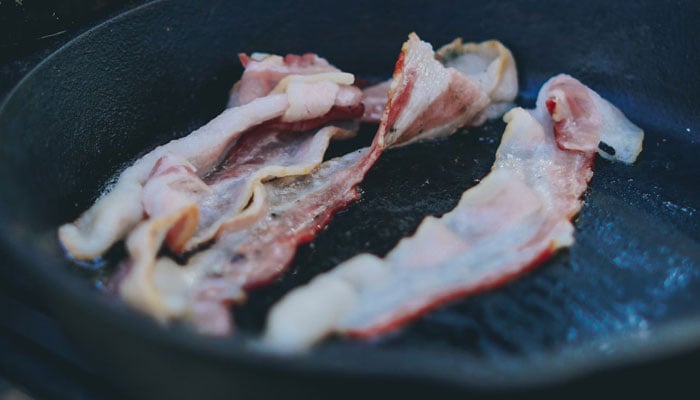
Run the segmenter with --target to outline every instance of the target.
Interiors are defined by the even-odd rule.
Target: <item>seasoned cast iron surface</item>
[[[296,387],[296,375],[286,372],[302,365],[317,373],[351,372],[345,379],[370,371],[398,377],[430,375],[463,385],[480,384],[497,388],[499,377],[528,376],[529,364],[520,362],[544,354],[563,355],[539,370],[554,374],[564,365],[576,370],[584,355],[590,364],[602,368],[616,350],[605,345],[617,333],[630,336],[636,354],[652,354],[669,342],[668,330],[683,334],[687,345],[700,346],[699,324],[676,324],[700,316],[700,172],[697,166],[700,98],[697,8],[694,2],[571,2],[529,1],[477,2],[445,1],[438,7],[423,1],[386,3],[358,0],[345,3],[341,20],[318,2],[213,2],[177,1],[152,4],[85,34],[42,64],[9,96],[0,113],[0,184],[0,212],[1,237],[26,264],[24,271],[42,283],[66,327],[93,355],[105,352],[104,367],[153,394],[169,389],[175,393],[187,383],[174,377],[187,376],[212,392],[235,385],[258,391],[274,364],[282,388]],[[286,363],[255,356],[241,343],[250,344],[261,330],[267,310],[283,293],[359,252],[386,253],[401,237],[411,234],[424,216],[448,212],[464,192],[488,172],[504,126],[500,121],[445,139],[387,151],[362,183],[363,199],[339,213],[313,243],[301,247],[289,271],[272,285],[252,293],[247,304],[233,311],[242,333],[220,345],[182,333],[182,326],[166,331],[97,292],[113,260],[124,254],[118,245],[103,265],[69,266],[56,240],[56,228],[88,209],[109,179],[125,164],[156,146],[202,125],[223,109],[229,88],[242,72],[235,59],[236,51],[318,52],[340,67],[364,77],[387,77],[403,40],[412,29],[437,45],[462,35],[467,40],[499,39],[512,49],[518,64],[521,87],[520,105],[531,106],[541,84],[554,73],[569,72],[615,104],[647,132],[639,162],[630,167],[599,159],[577,223],[576,244],[521,278],[501,288],[443,306],[396,333],[372,343],[329,340],[306,357]],[[373,131],[367,127],[356,141],[334,144],[333,155],[369,141]],[[487,374],[486,361],[509,367],[509,375]]]
[[[442,307],[399,332],[379,341],[376,345],[399,348],[409,346],[458,349],[486,357],[508,354],[524,354],[547,350],[625,331],[646,334],[657,325],[670,319],[695,315],[700,311],[700,251],[697,245],[699,236],[698,192],[691,188],[684,197],[677,186],[679,175],[691,182],[700,180],[687,144],[647,131],[644,153],[632,168],[597,158],[595,174],[585,198],[586,203],[576,222],[576,243],[571,250],[560,251],[553,259],[507,286]],[[412,234],[425,215],[439,215],[453,208],[464,190],[474,185],[489,171],[504,125],[501,121],[448,138],[395,149],[386,152],[362,184],[363,199],[336,216],[328,228],[312,244],[301,247],[289,272],[272,286],[254,292],[246,305],[235,312],[239,325],[257,333],[262,327],[267,309],[287,291],[359,252],[383,255],[402,237]]]
[[[690,149],[700,150],[698,143],[687,144],[652,131],[647,132],[644,151],[635,165],[626,167],[597,157],[594,177],[584,198],[585,205],[576,220],[576,245],[561,251],[534,271],[501,288],[443,306],[399,331],[373,341],[369,345],[399,349],[407,347],[461,350],[477,356],[528,355],[619,333],[646,335],[658,324],[677,318],[690,317],[700,312],[700,252],[697,245],[700,235],[699,193],[690,185],[684,196],[678,180],[700,182]],[[360,252],[367,252],[383,256],[403,237],[411,235],[425,216],[444,214],[455,206],[463,191],[478,183],[490,170],[505,124],[497,119],[479,128],[463,130],[449,138],[424,142],[387,151],[361,184],[362,199],[338,214],[315,241],[300,248],[290,269],[272,285],[252,292],[246,304],[233,310],[242,337],[253,338],[262,331],[268,309],[288,291]],[[124,253],[119,244],[103,262],[92,265],[78,265],[75,269],[102,288]],[[369,143],[376,129],[374,125],[365,125],[357,139],[333,144],[327,156],[333,157]],[[533,100],[520,97],[519,103],[530,105]]]

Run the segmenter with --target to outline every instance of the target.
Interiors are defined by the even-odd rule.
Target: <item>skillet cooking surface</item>
[[[312,383],[299,377],[327,376],[345,383],[364,378],[381,378],[407,391],[419,381],[438,382],[466,389],[494,390],[550,382],[682,349],[697,348],[700,341],[700,175],[697,168],[700,86],[696,75],[698,34],[690,1],[668,10],[657,2],[617,5],[602,1],[559,8],[541,1],[488,4],[401,2],[402,7],[358,1],[345,4],[341,16],[311,2],[219,3],[200,5],[184,2],[155,2],[112,20],[76,39],[38,67],[13,92],[0,111],[0,181],[5,189],[0,194],[1,238],[25,260],[24,270],[43,283],[66,327],[86,349],[99,350],[103,369],[117,372],[141,392],[185,395],[193,386],[213,395],[227,388],[259,394]],[[386,151],[362,184],[363,198],[336,216],[312,244],[301,247],[290,270],[274,284],[252,293],[247,304],[234,312],[241,334],[227,339],[200,338],[180,328],[164,330],[89,286],[104,272],[84,272],[68,264],[56,242],[55,228],[88,208],[110,176],[139,154],[201,125],[223,109],[228,90],[240,74],[235,52],[317,52],[342,69],[363,77],[388,77],[405,36],[413,30],[436,46],[462,35],[466,40],[499,39],[512,49],[518,65],[521,89],[518,105],[532,106],[539,86],[551,75],[566,71],[600,93],[646,131],[644,149],[636,165],[628,167],[598,159],[583,209],[576,222],[576,245],[503,288],[443,306],[396,333],[372,343],[329,340],[307,356],[289,360],[259,354],[252,339],[261,329],[267,309],[289,289],[361,251],[384,255],[401,237],[411,234],[424,216],[441,214],[453,207],[462,193],[488,172],[504,126],[500,120],[446,139]],[[368,127],[355,142],[336,144],[336,154],[369,138],[374,132]],[[275,388],[255,386],[264,378],[284,382]],[[173,378],[183,374],[190,377],[186,383]]]

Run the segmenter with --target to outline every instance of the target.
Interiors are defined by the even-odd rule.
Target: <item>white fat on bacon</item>
[[[239,55],[245,69],[241,78],[233,87],[229,101],[229,108],[245,104],[257,98],[279,93],[286,93],[289,106],[279,123],[291,123],[319,118],[327,114],[334,108],[342,110],[356,110],[359,117],[362,111],[361,105],[362,91],[353,85],[355,76],[342,71],[331,65],[324,59],[314,54],[280,56],[261,53],[255,53],[249,57],[243,54]]]
[[[143,219],[142,193],[144,185],[157,162],[168,153],[184,159],[201,174],[206,173],[216,166],[227,149],[241,134],[253,127],[283,115],[289,105],[284,94],[279,94],[258,99],[240,107],[228,109],[205,125],[186,136],[158,147],[138,160],[122,172],[114,186],[75,222],[61,226],[59,230],[59,239],[70,255],[77,259],[91,259],[99,256],[117,241],[121,239]]]
[[[59,239],[71,257],[83,260],[96,258],[131,231],[144,217],[142,198],[143,187],[157,162],[166,155],[182,158],[188,162],[194,173],[201,178],[205,177],[221,162],[227,151],[245,133],[264,124],[271,131],[304,131],[314,129],[330,121],[344,120],[360,116],[362,112],[361,91],[352,85],[355,76],[338,70],[319,57],[311,54],[301,56],[289,55],[285,57],[265,55],[256,55],[260,60],[247,59],[246,71],[238,87],[235,106],[226,110],[203,127],[182,138],[158,147],[137,161],[120,174],[115,185],[88,210],[75,221],[59,228]],[[228,210],[238,210],[248,202],[249,198],[235,197],[241,204],[233,204]],[[354,135],[355,130],[350,129],[337,133],[336,138],[342,138]],[[240,189],[245,193],[251,194],[251,184]],[[212,237],[204,235],[194,241],[200,243]],[[200,210],[205,220],[210,219],[206,210]],[[180,251],[182,247],[176,246],[173,250]],[[250,77],[263,77],[256,81]],[[177,243],[183,245],[184,237]]]
[[[179,252],[192,248],[218,235],[220,230],[240,230],[262,217],[262,211],[269,207],[265,200],[266,192],[261,183],[272,178],[302,175],[307,175],[322,163],[325,152],[332,137],[338,134],[344,135],[345,128],[329,126],[314,132],[268,134],[266,130],[250,133],[239,141],[220,170],[203,180],[196,175],[193,167],[185,160],[169,154],[159,160],[144,187],[142,200],[148,217],[127,237],[127,248],[130,258],[129,271],[120,287],[120,293],[126,302],[161,319],[179,315],[180,309],[170,310],[168,304],[154,294],[158,292],[153,283],[154,270],[158,262],[169,265],[165,259],[158,261],[156,257],[164,242],[172,251]],[[170,270],[179,274],[177,267]]]
[[[413,236],[404,239],[383,258],[367,254],[357,256],[286,295],[271,311],[268,318],[264,340],[270,347],[282,351],[301,351],[333,332],[356,337],[370,337],[392,330],[449,300],[488,289],[507,282],[547,258],[557,249],[573,245],[574,228],[571,222],[582,206],[581,198],[593,173],[592,169],[595,153],[602,138],[619,145],[614,152],[625,153],[627,149],[641,149],[643,132],[618,112],[613,119],[604,116],[614,107],[570,76],[560,75],[547,82],[540,91],[536,110],[513,109],[503,117],[507,125],[491,172],[477,185],[465,192],[455,209],[439,218],[427,217]],[[632,163],[637,154],[621,161]]]
[[[514,58],[509,50],[497,40],[491,40],[479,43],[463,43],[460,37],[451,43],[440,48],[436,53],[437,58],[447,67],[451,67],[477,81],[489,96],[490,104],[482,113],[483,118],[493,119],[502,116],[504,112],[511,107],[518,92],[517,72]]]
[[[489,103],[481,112],[479,118],[475,118],[467,122],[467,125],[480,125],[485,118],[491,119],[499,117],[510,107],[518,92],[517,72],[514,59],[510,51],[498,41],[492,40],[479,43],[469,43],[463,44],[462,39],[458,38],[451,43],[440,48],[433,56],[447,68],[453,68],[480,85],[488,97]],[[363,90],[365,110],[363,117],[363,122],[379,122],[385,105],[392,80],[368,87]]]
[[[385,131],[380,138],[382,146],[402,145],[421,139],[426,139],[450,135],[459,128],[469,124],[489,103],[488,96],[478,83],[452,68],[445,68],[436,58],[431,45],[420,40],[416,34],[412,33],[404,44],[394,74],[389,94],[389,101],[382,121]]]
[[[265,53],[254,53],[249,56],[240,52],[239,57],[244,69],[241,79],[232,88],[229,100],[229,107],[234,107],[246,104],[255,99],[266,96],[284,79],[288,76],[312,75],[342,72],[323,58],[313,54],[279,56]]]
[[[343,72],[328,72],[312,75],[289,75],[282,79],[269,94],[286,93],[289,107],[282,117],[280,122],[297,122],[321,117],[329,113],[334,106],[341,107],[353,107],[360,103],[362,94],[358,88],[351,86],[354,82],[354,75]]]
[[[173,219],[162,222],[144,222],[126,242],[132,258],[129,273],[120,286],[120,294],[130,304],[152,315],[162,321],[177,318],[190,320],[200,332],[211,334],[225,334],[232,330],[228,305],[244,300],[244,289],[265,283],[279,274],[291,258],[298,243],[309,239],[324,226],[335,211],[357,198],[355,184],[359,181],[357,169],[362,168],[368,154],[366,148],[325,162],[309,175],[277,179],[257,186],[252,202],[237,218],[239,226],[227,230],[211,248],[196,254],[183,267],[166,257],[154,258],[168,228],[165,223],[175,224]]]
[[[189,320],[199,331],[211,334],[224,334],[233,329],[228,306],[242,298],[239,293],[272,281],[289,265],[299,244],[311,240],[329,221],[333,213],[358,197],[356,187],[386,146],[402,144],[431,132],[448,134],[478,116],[489,103],[484,91],[478,83],[435,60],[431,46],[412,34],[402,49],[394,74],[395,82],[381,124],[371,147],[324,163],[308,175],[279,179],[263,184],[264,198],[256,194],[248,210],[252,210],[245,224],[238,222],[218,228],[217,241],[209,248],[196,254],[182,267],[165,258],[141,263],[150,273],[131,274],[134,279],[149,278],[151,282],[140,282],[134,286],[148,287],[149,297],[129,299],[139,294],[134,291],[123,292],[129,302],[161,318],[180,318]],[[252,133],[238,142],[245,148],[247,142],[265,147]],[[305,83],[314,82],[313,75],[301,75]],[[294,81],[282,79],[275,85],[279,88]],[[440,85],[436,86],[432,77],[440,77]],[[207,219],[205,211],[201,211],[202,220]],[[216,180],[216,174],[207,179]],[[235,179],[228,184],[237,184]]]

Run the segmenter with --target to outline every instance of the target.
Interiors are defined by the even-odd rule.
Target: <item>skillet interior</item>
[[[341,13],[313,2],[234,3],[154,2],[84,34],[44,62],[17,87],[0,111],[0,181],[5,189],[0,194],[0,211],[2,239],[24,259],[23,271],[34,275],[50,294],[57,313],[83,347],[101,350],[103,369],[116,371],[140,392],[185,394],[193,387],[219,395],[227,390],[282,391],[290,385],[299,390],[315,376],[326,376],[328,388],[358,379],[383,378],[382,384],[407,389],[422,381],[490,391],[550,382],[635,359],[700,344],[700,282],[699,173],[693,162],[700,147],[697,134],[700,82],[696,77],[698,30],[691,1],[669,9],[655,2],[618,5],[602,1],[558,6],[544,2],[502,2],[490,4],[408,2],[376,4],[360,1],[345,4]],[[645,150],[634,168],[599,161],[577,227],[576,245],[532,273],[502,289],[448,305],[378,343],[349,343],[335,339],[301,359],[283,360],[259,354],[246,338],[258,332],[269,304],[291,287],[361,251],[383,254],[403,236],[411,233],[424,215],[448,211],[460,194],[488,171],[504,124],[498,122],[450,139],[393,150],[385,154],[363,183],[364,199],[339,215],[312,245],[301,248],[289,273],[273,286],[257,292],[236,315],[244,333],[233,339],[209,340],[175,329],[166,331],[97,293],[85,280],[76,279],[55,240],[55,228],[89,206],[104,184],[122,165],[152,147],[195,128],[221,111],[230,85],[240,73],[234,54],[239,51],[318,52],[343,69],[369,78],[389,75],[400,45],[410,30],[438,45],[460,35],[469,40],[500,39],[514,51],[521,81],[521,105],[531,105],[541,83],[553,73],[568,72],[594,88],[646,130]],[[281,383],[275,388],[252,385],[263,377]]]

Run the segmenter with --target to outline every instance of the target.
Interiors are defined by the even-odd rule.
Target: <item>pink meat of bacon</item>
[[[333,72],[342,72],[322,57],[309,53],[302,55],[296,55],[290,54],[283,57],[264,53],[254,53],[249,56],[240,52],[239,59],[244,68],[241,79],[232,88],[229,100],[229,107],[234,107],[246,104],[255,99],[266,96],[277,86],[282,79],[290,75],[310,75]]]
[[[241,78],[232,88],[228,106],[235,107],[246,104],[256,99],[284,91],[287,93],[290,106],[283,116],[267,124],[275,129],[282,130],[303,131],[315,128],[326,122],[358,117],[363,114],[362,91],[353,85],[354,77],[350,74],[341,71],[317,55],[313,54],[279,56],[262,53],[255,53],[250,56],[239,54],[239,58],[245,69]]]
[[[328,126],[315,131],[307,132],[271,132],[265,129],[249,133],[238,141],[220,167],[204,179],[198,177],[194,169],[187,161],[169,153],[157,162],[143,189],[143,205],[148,217],[127,236],[126,245],[129,256],[129,270],[120,285],[119,290],[123,298],[133,305],[162,320],[168,319],[167,305],[162,302],[150,284],[153,271],[158,262],[157,255],[163,243],[176,252],[192,248],[214,237],[219,236],[221,231],[242,229],[261,217],[266,193],[263,189],[263,183],[270,178],[305,175],[314,170],[323,160],[323,156],[332,137],[345,134],[345,128]]]
[[[448,68],[452,68],[480,85],[489,98],[490,105],[482,111],[480,118],[472,118],[467,122],[470,126],[478,125],[483,122],[482,118],[498,118],[510,107],[518,92],[517,72],[514,59],[510,51],[502,44],[495,40],[491,40],[479,43],[463,43],[459,37],[449,44],[440,48],[435,55],[436,59]],[[376,123],[380,121],[393,80],[389,80],[363,89],[365,111],[362,118],[363,122]]]
[[[395,329],[448,301],[501,285],[540,263],[558,249],[572,245],[574,230],[571,220],[583,206],[580,198],[593,174],[593,161],[600,142],[622,144],[615,148],[615,155],[628,154],[620,160],[631,164],[641,149],[643,132],[626,119],[617,109],[570,76],[561,75],[551,79],[541,89],[535,110],[513,109],[504,116],[507,125],[491,172],[479,184],[465,192],[455,209],[439,218],[426,217],[413,236],[404,239],[382,259],[366,253],[353,258],[290,293],[274,306],[268,317],[265,340],[271,347],[284,351],[303,350],[332,332],[353,337],[372,337]]]
[[[59,227],[59,239],[70,255],[77,259],[92,259],[99,256],[116,242],[124,237],[144,219],[143,189],[152,173],[154,167],[163,157],[172,156],[186,161],[193,173],[201,178],[207,175],[220,164],[230,148],[247,132],[265,127],[268,132],[291,131],[298,132],[314,129],[332,121],[358,118],[362,115],[361,92],[352,85],[354,77],[350,74],[339,71],[317,56],[286,56],[297,68],[275,72],[274,87],[262,96],[252,97],[232,108],[227,109],[207,124],[187,136],[158,147],[138,160],[120,174],[115,185],[76,221]],[[289,75],[303,68],[309,72],[309,61],[303,60],[311,60],[315,63],[323,64],[324,73],[312,75]],[[154,208],[165,209],[167,205],[157,206],[152,199],[146,199]],[[265,60],[283,60],[278,56],[267,56]],[[178,240],[179,244],[187,240],[183,237]],[[352,134],[350,130],[345,130],[345,136]],[[250,65],[253,70],[256,64],[251,61]],[[241,85],[248,81],[242,79]],[[163,201],[170,201],[162,196]]]
[[[243,229],[238,228],[223,232],[212,247],[193,256],[186,266],[175,266],[172,261],[162,258],[155,265],[150,283],[152,290],[161,294],[158,306],[166,305],[161,314],[176,318],[189,319],[201,331],[213,334],[224,334],[232,329],[228,305],[240,299],[240,292],[267,283],[280,275],[290,263],[299,244],[309,241],[328,223],[333,213],[357,198],[356,186],[386,147],[418,139],[426,133],[429,137],[449,134],[478,116],[489,104],[488,96],[478,83],[437,61],[431,46],[412,34],[404,45],[394,72],[394,84],[379,128],[371,147],[324,163],[309,176],[271,181],[263,185],[264,195],[254,197],[250,208],[253,214],[262,216]]]

